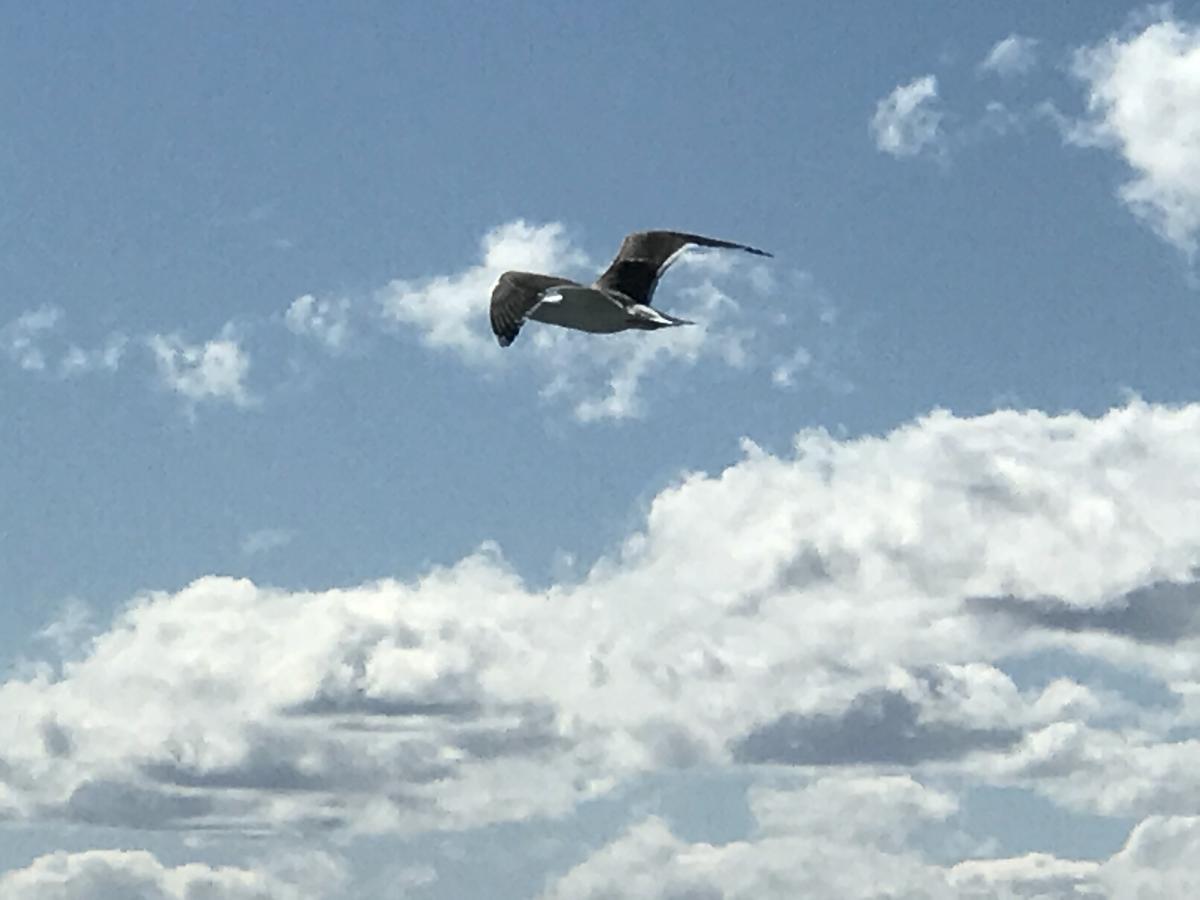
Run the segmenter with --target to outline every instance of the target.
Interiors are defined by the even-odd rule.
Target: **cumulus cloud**
[[[204,402],[226,402],[238,407],[248,407],[255,401],[245,384],[250,366],[250,357],[242,347],[233,326],[227,325],[218,336],[201,344],[189,343],[177,334],[154,334],[147,339],[147,345],[153,354],[162,384],[192,405]]]
[[[603,736],[561,712],[537,685],[539,660],[547,655],[519,631],[535,612],[515,581],[485,554],[410,586],[388,582],[349,591],[314,595],[284,594],[225,579],[205,579],[176,595],[147,596],[94,642],[91,656],[65,666],[63,679],[8,683],[0,707],[33,700],[68,753],[51,754],[41,725],[4,751],[2,764],[21,784],[41,757],[58,760],[26,797],[28,813],[91,823],[147,828],[208,827],[385,830],[468,825],[567,809],[574,800],[608,786],[592,778],[612,775],[612,766],[599,765]],[[107,704],[113,715],[91,719],[87,705]],[[540,638],[563,644],[555,622]],[[40,705],[65,703],[59,711]]]
[[[1153,730],[1128,725],[1119,729],[1093,726],[1069,716],[1028,734],[1012,754],[983,761],[977,766],[980,773],[995,781],[1031,787],[1064,808],[1086,814],[1137,818],[1148,814],[1190,815],[1200,808],[1200,778],[1190,763],[1200,751],[1200,740],[1171,738],[1171,726],[1161,720]],[[1176,727],[1186,727],[1189,716],[1176,713]]]
[[[924,75],[906,84],[897,86],[889,95],[879,101],[870,123],[870,129],[878,149],[896,157],[912,157],[927,151],[935,153],[942,139],[940,127],[943,114],[939,107],[937,78],[933,75]]]
[[[616,896],[656,898],[778,898],[799,896],[850,897],[879,896],[880,885],[886,884],[892,896],[914,896],[931,879],[921,862],[902,850],[907,831],[933,820],[945,819],[956,807],[954,800],[902,776],[876,779],[830,778],[795,791],[755,790],[750,795],[750,807],[759,825],[753,838],[724,845],[691,844],[676,837],[662,820],[649,817],[549,886],[542,900],[593,900]],[[859,813],[865,804],[878,816],[872,820]]]
[[[1200,405],[1169,407],[1133,401],[1098,418],[1010,411],[966,419],[940,411],[879,436],[840,441],[818,430],[800,433],[792,453],[775,456],[747,442],[743,458],[716,474],[690,473],[655,496],[642,526],[580,578],[538,589],[524,583],[493,546],[409,581],[388,580],[317,592],[279,590],[225,577],[205,577],[180,590],[142,595],[56,672],[45,667],[0,683],[0,806],[9,817],[170,829],[415,831],[561,814],[637,774],[698,765],[895,774],[1028,788],[1068,808],[1104,815],[1186,815],[1200,804],[1194,741],[1176,730],[1197,725],[1196,708],[1181,701],[1165,716],[1084,677],[1023,686],[1007,667],[1020,656],[1060,648],[1132,673],[1181,698],[1200,689],[1200,638],[1187,614],[1200,555]]]
[[[690,843],[677,837],[661,819],[652,817],[632,827],[547,887],[542,900],[593,900],[621,896],[726,900],[779,900],[800,896],[852,898],[900,897],[933,900],[1004,900],[1016,897],[1191,897],[1200,886],[1200,878],[1191,862],[1200,847],[1200,817],[1150,817],[1138,824],[1121,850],[1103,861],[1063,859],[1043,852],[1008,858],[990,858],[970,847],[973,858],[942,861],[923,851],[918,837],[935,833],[944,859],[947,837],[944,825],[957,810],[954,798],[904,776],[822,778],[796,790],[752,790],[749,803],[758,825],[749,839],[721,845]],[[960,846],[967,837],[950,833]]]
[[[542,379],[541,397],[551,402],[570,402],[576,419],[586,422],[633,417],[645,411],[644,387],[651,376],[671,367],[691,367],[707,359],[735,368],[749,367],[753,359],[751,348],[758,336],[743,318],[733,291],[742,290],[761,294],[774,288],[772,277],[761,265],[751,265],[733,255],[688,250],[672,268],[670,284],[659,289],[658,302],[673,313],[698,322],[695,326],[652,333],[631,333],[597,336],[538,326],[526,328],[515,348],[502,352],[491,334],[487,310],[492,288],[500,273],[512,269],[562,275],[589,282],[598,268],[572,241],[561,223],[534,225],[519,219],[491,230],[482,240],[481,261],[458,273],[417,280],[395,280],[379,293],[378,300],[384,319],[394,325],[414,329],[426,346],[453,352],[473,366],[491,366],[503,360],[509,365],[532,366]]]
[[[311,854],[302,860],[294,860],[280,872],[270,868],[216,867],[195,863],[167,867],[147,851],[95,850],[76,853],[58,852],[35,859],[29,866],[0,874],[0,898],[19,900],[125,900],[132,898],[153,898],[157,900],[193,900],[201,897],[211,900],[310,900],[338,896],[337,889],[344,879],[337,862],[322,853]]]
[[[1107,147],[1118,153],[1133,174],[1121,187],[1118,195],[1137,217],[1146,222],[1157,234],[1191,256],[1195,255],[1200,224],[1200,27],[1167,16],[1132,33],[1111,36],[1096,45],[1080,49],[1075,55],[1073,71],[1086,87],[1088,116],[1067,131],[1068,139],[1078,145]]]
[[[1021,75],[1030,72],[1037,64],[1037,46],[1039,42],[1033,38],[1016,34],[1012,34],[998,42],[992,47],[988,55],[980,65],[980,70],[1006,77]]]
[[[295,299],[285,312],[284,320],[287,328],[293,333],[314,339],[328,350],[335,353],[345,349],[351,337],[350,318],[350,300],[346,298],[317,298],[310,293]]]

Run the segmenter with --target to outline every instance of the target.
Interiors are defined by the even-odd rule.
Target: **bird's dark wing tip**
[[[505,348],[513,344],[519,333],[521,326],[519,322],[499,322],[493,319],[492,325],[494,334],[500,347]]]
[[[729,249],[738,249],[756,255],[771,258],[774,254],[752,246],[725,240],[705,237],[700,235],[681,232],[673,232],[674,235],[688,243],[694,244],[698,246],[704,246]]]

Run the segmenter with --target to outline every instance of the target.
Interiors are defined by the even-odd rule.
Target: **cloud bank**
[[[287,866],[250,868],[227,866],[215,867],[194,863],[168,867],[146,851],[96,850],[77,853],[58,852],[37,858],[28,867],[0,874],[0,900],[139,900],[143,898],[161,900],[309,900],[334,896],[344,877],[336,861],[322,854],[311,855],[303,860],[291,860]]]
[[[655,497],[641,526],[578,581],[530,588],[492,546],[410,581],[388,580],[321,591],[290,591],[214,575],[172,592],[147,592],[57,667],[47,664],[0,683],[0,818],[252,834],[410,833],[560,815],[638,775],[695,766],[833,779],[837,790],[867,791],[856,827],[878,816],[871,779],[903,777],[881,783],[938,821],[970,786],[1019,786],[1077,814],[1128,817],[1150,831],[1195,814],[1200,798],[1195,766],[1200,650],[1194,610],[1200,550],[1200,405],[1170,407],[1135,401],[1097,418],[1010,411],[964,419],[939,411],[879,437],[840,441],[821,431],[801,432],[790,455],[773,455],[747,442],[743,458],[716,474],[690,473]],[[1167,702],[1083,676],[1028,681],[1020,660],[1057,649],[1156,686]],[[625,839],[673,856],[692,853],[653,824]],[[770,807],[795,818],[804,802]],[[741,866],[722,850],[711,867]]]
[[[745,840],[717,846],[680,840],[663,820],[653,816],[635,825],[548,887],[542,900],[598,900],[611,897],[700,898],[716,900],[750,900],[806,896],[860,898],[890,897],[935,900],[1030,898],[1188,897],[1200,888],[1200,877],[1190,863],[1200,849],[1200,817],[1151,818],[1138,825],[1120,851],[1104,861],[1060,859],[1050,854],[1032,853],[1020,857],[942,862],[919,846],[923,835],[928,843],[960,842],[969,847],[969,837],[947,831],[944,825],[956,810],[956,799],[904,776],[822,777],[798,789],[754,789],[749,802],[756,821],[755,833]]]

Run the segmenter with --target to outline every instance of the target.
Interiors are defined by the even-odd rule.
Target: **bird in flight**
[[[631,233],[625,237],[615,258],[606,271],[590,287],[566,278],[510,270],[501,275],[491,294],[490,315],[492,329],[501,347],[507,347],[514,341],[526,319],[594,333],[612,333],[631,329],[650,330],[694,323],[655,310],[650,304],[659,278],[688,245],[742,250],[755,255],[770,257],[770,253],[746,245],[686,233],[660,230]]]

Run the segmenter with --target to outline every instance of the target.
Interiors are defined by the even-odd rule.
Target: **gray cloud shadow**
[[[212,802],[206,797],[170,792],[115,780],[98,779],[84,782],[76,788],[60,810],[68,819],[89,824],[148,829],[168,828],[209,815],[213,808]]]
[[[842,714],[814,714],[786,713],[774,721],[758,727],[736,741],[732,749],[735,760],[744,763],[806,765],[894,764],[911,765],[925,761],[956,759],[976,750],[999,749],[1010,746],[1021,738],[1019,729],[973,728],[946,722],[921,721],[919,706],[900,693],[883,688],[860,694]]]
[[[1012,623],[1030,627],[1075,633],[1100,632],[1129,638],[1143,643],[1168,645],[1200,634],[1200,582],[1161,582],[1129,592],[1118,603],[1101,608],[1079,608],[1054,598],[1024,599],[1008,596],[969,598],[965,603],[970,611],[1002,617]]]

